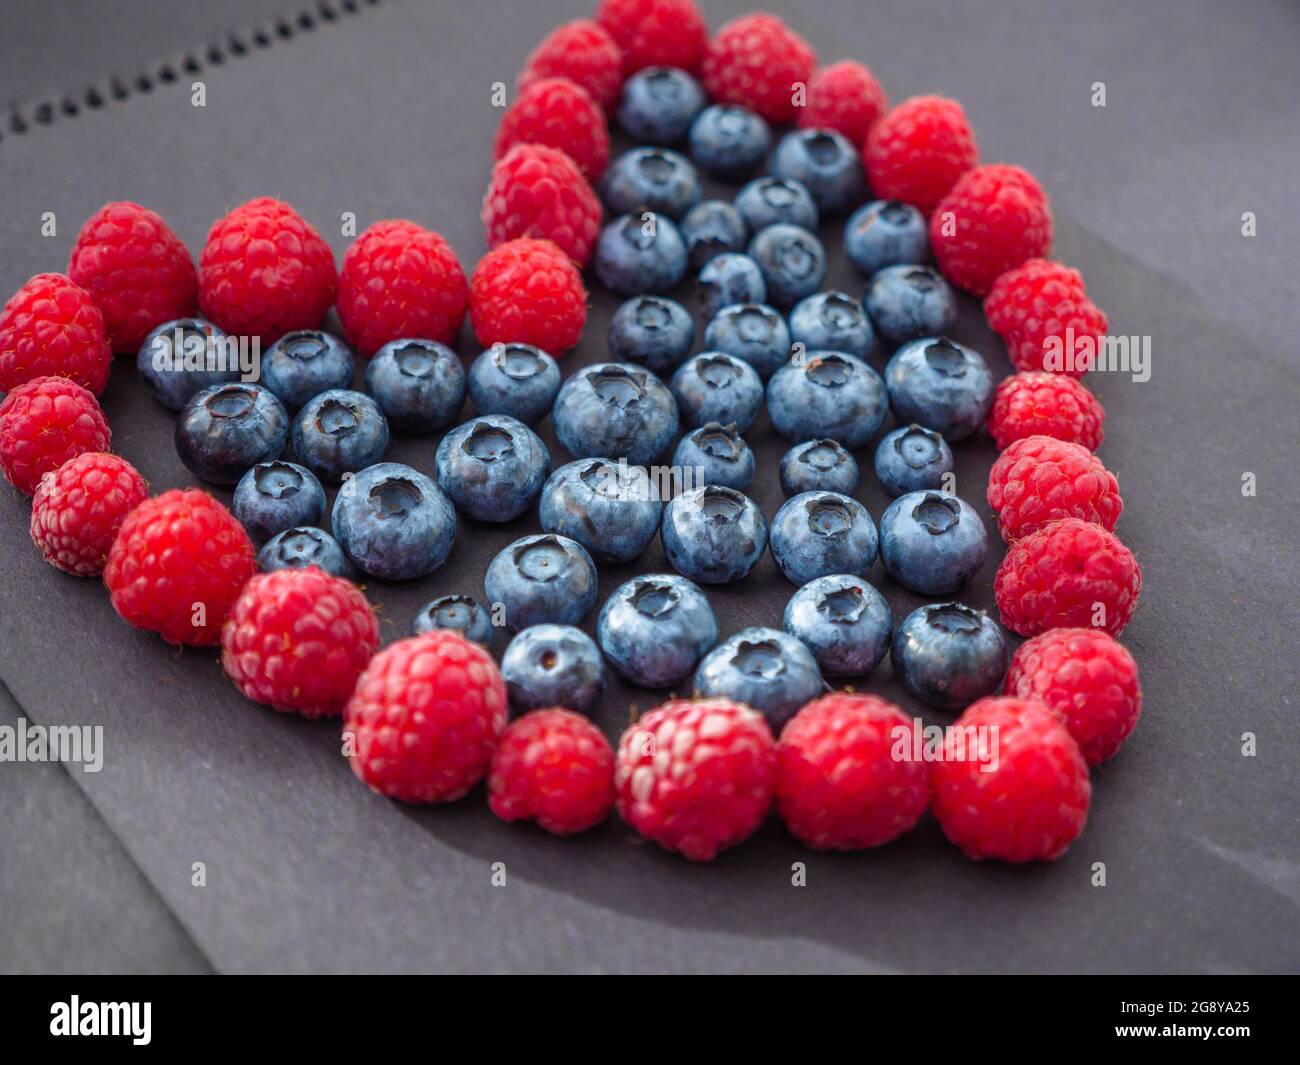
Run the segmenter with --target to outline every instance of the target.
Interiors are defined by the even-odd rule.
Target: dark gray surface
[[[210,962],[219,970],[933,971],[1295,970],[1300,932],[1293,692],[1295,375],[1293,251],[1300,234],[1289,197],[1297,162],[1296,12],[1281,3],[1228,12],[1208,3],[976,4],[954,12],[938,1],[777,3],[827,60],[848,54],[870,62],[893,97],[940,90],[963,100],[988,160],[1020,161],[1041,176],[1054,200],[1058,256],[1081,269],[1116,332],[1153,336],[1152,381],[1093,375],[1109,416],[1102,456],[1119,477],[1128,506],[1118,530],[1145,567],[1144,605],[1124,636],[1144,671],[1145,717],[1123,754],[1097,772],[1090,827],[1065,858],[1045,868],[969,864],[931,824],[879,853],[833,858],[803,851],[776,825],[706,868],[634,844],[618,821],[575,841],[496,823],[478,794],[453,807],[411,811],[372,796],[349,776],[333,726],[282,719],[236,697],[211,653],[175,653],[118,621],[98,584],[53,574],[26,542],[27,503],[10,490],[0,512],[0,675],[33,720],[106,725],[105,771],[71,776]],[[342,251],[337,217],[409,217],[443,231],[469,267],[484,250],[475,211],[490,167],[492,81],[510,82],[524,54],[551,25],[589,10],[586,4],[383,5],[352,21],[205,73],[209,107],[195,111],[184,89],[167,89],[0,143],[7,195],[0,209],[0,291],[10,292],[36,270],[61,269],[79,222],[107,198],[137,198],[163,213],[196,253],[214,216],[257,193],[289,199]],[[370,585],[389,639],[403,633],[419,603],[443,591],[477,591],[490,554],[534,525],[529,518],[499,529],[466,525],[445,570],[411,587]],[[123,363],[104,398],[119,449],[160,489],[187,482],[170,446],[170,416],[149,403]],[[777,620],[791,590],[767,560],[748,582],[712,594],[725,631]],[[120,888],[66,872],[40,888],[89,914]],[[958,448],[958,491],[980,507],[993,446],[985,439]],[[763,420],[751,434],[763,472],[755,496],[770,518],[779,502],[774,465],[782,449]],[[585,339],[563,369],[601,358],[612,298],[596,293]],[[597,716],[611,734],[656,698],[616,687]],[[58,936],[18,929],[19,957],[68,967]],[[958,332],[1006,373],[1005,357],[969,303]],[[402,440],[392,455],[431,470],[434,440]],[[21,853],[4,891],[31,891],[40,864]],[[988,608],[997,553],[962,598]],[[920,602],[875,571],[898,615]],[[853,285],[831,230],[832,283]],[[859,495],[877,518],[886,502],[870,478]],[[903,702],[885,664],[868,685]],[[713,27],[746,5],[705,3]],[[58,238],[38,236],[44,210],[59,215]],[[790,887],[791,862],[808,863],[808,887]],[[190,887],[192,861],[208,863],[208,887]],[[1244,210],[1259,214],[1259,236],[1239,235]],[[1090,107],[1090,86],[1107,82],[1108,108]],[[1242,471],[1258,475],[1259,496],[1240,496]],[[1259,757],[1240,756],[1242,732],[1258,735]],[[490,887],[490,865],[506,862],[508,886]],[[602,572],[602,594],[636,569]],[[1095,861],[1106,862],[1108,887],[1089,885]],[[639,569],[664,565],[657,543]]]

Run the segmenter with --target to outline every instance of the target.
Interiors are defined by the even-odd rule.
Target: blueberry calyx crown
[[[368,494],[368,498],[377,517],[384,519],[394,518],[403,519],[418,507],[422,499],[422,493],[415,483],[405,477],[388,477],[373,485]]]
[[[701,496],[701,512],[708,522],[718,525],[730,524],[738,521],[745,509],[745,497],[736,490],[721,486],[711,485],[703,489]]]
[[[319,332],[308,330],[300,330],[285,335],[280,341],[281,350],[288,356],[299,361],[307,361],[324,355],[328,350],[328,345],[324,338]]]
[[[817,611],[833,623],[846,624],[853,624],[859,619],[866,605],[865,599],[860,588],[855,585],[848,584],[822,594],[817,603]]]
[[[900,226],[910,221],[914,209],[901,201],[891,200],[884,203],[878,213],[878,217],[882,218],[891,225]]]
[[[568,568],[569,554],[563,543],[554,534],[543,534],[516,548],[513,559],[517,571],[526,579],[540,583],[547,583],[558,579]]]
[[[249,386],[238,384],[232,384],[218,388],[205,398],[204,407],[212,417],[227,419],[244,419],[252,413],[256,405],[257,393]]]
[[[819,317],[824,325],[833,329],[842,329],[858,325],[864,318],[859,304],[849,296],[841,292],[829,292],[822,302]]]
[[[646,374],[630,371],[622,367],[612,366],[590,372],[586,375],[586,379],[596,396],[608,405],[625,409],[640,400],[645,394]]]
[[[742,444],[735,423],[723,424],[716,422],[708,422],[691,434],[696,445],[711,457],[733,462],[739,459],[742,452]]]
[[[680,597],[679,591],[672,585],[651,580],[636,581],[628,600],[637,612],[649,618],[658,619],[670,613],[675,609]]]
[[[731,660],[734,667],[742,674],[764,680],[772,680],[786,671],[786,665],[780,647],[772,640],[747,641],[743,640],[738,643]]]
[[[492,362],[505,375],[516,380],[526,380],[543,372],[543,363],[538,350],[534,346],[516,343],[507,344],[500,343],[493,346]]]
[[[740,371],[730,356],[723,354],[701,355],[696,363],[696,371],[701,380],[711,388],[718,389],[728,387],[740,377]]]
[[[352,432],[357,429],[361,421],[356,409],[352,404],[335,398],[330,398],[321,405],[316,416],[316,426],[319,431],[334,436],[341,436]]]
[[[793,185],[784,179],[770,178],[762,181],[758,187],[758,192],[765,204],[775,208],[780,209],[787,208],[800,201],[799,193]]]
[[[472,624],[476,602],[472,597],[460,594],[449,594],[436,599],[427,606],[426,613],[435,620],[438,628],[464,631]]]
[[[640,296],[635,306],[634,313],[637,326],[647,331],[656,331],[671,324],[673,316],[665,301],[660,298],[652,296]]]
[[[751,304],[739,305],[730,311],[727,316],[732,319],[738,335],[747,342],[769,343],[773,338],[778,317],[774,312],[759,304]]]
[[[925,619],[928,626],[955,636],[972,636],[982,629],[983,612],[977,611],[961,603],[936,604],[926,607]]]
[[[831,168],[838,164],[842,154],[842,148],[839,140],[828,131],[815,129],[804,131],[801,135],[805,150],[814,165],[820,168]]]
[[[832,388],[844,386],[853,375],[854,369],[851,363],[838,354],[833,353],[814,357],[809,360],[805,372],[807,378],[812,382],[823,387]]]
[[[905,276],[906,283],[914,290],[920,293],[927,293],[936,289],[938,285],[938,277],[930,267],[918,266],[907,272]]]
[[[394,358],[400,372],[407,376],[421,378],[429,377],[435,364],[435,355],[425,343],[415,340],[406,343],[394,351]]]
[[[657,185],[667,184],[675,178],[680,168],[679,164],[664,152],[653,149],[642,151],[637,159],[637,167],[642,176],[648,181]]]
[[[852,516],[848,508],[839,500],[830,496],[818,496],[805,503],[806,518],[809,530],[816,535],[827,538],[845,535],[852,526]]]
[[[841,446],[835,441],[828,439],[813,441],[799,456],[799,461],[806,463],[821,472],[827,472],[842,464],[845,460],[846,454]]]
[[[287,565],[298,567],[309,565],[324,552],[324,541],[321,532],[311,527],[297,527],[289,530],[276,539],[275,550],[278,559]]]
[[[905,431],[894,439],[894,447],[901,460],[914,469],[922,469],[934,462],[941,452],[940,443],[942,438],[936,433],[915,423],[908,426]]]
[[[303,482],[301,474],[291,464],[279,461],[272,461],[257,465],[254,472],[254,483],[258,493],[277,500],[291,497],[301,490]]]
[[[965,375],[967,369],[965,355],[959,347],[946,337],[942,337],[925,347],[925,357],[928,364],[937,372],[949,377],[960,377]]]
[[[616,499],[620,497],[622,490],[618,468],[607,460],[596,459],[584,466],[579,472],[579,479],[593,492],[609,499]]]
[[[961,519],[961,505],[956,499],[942,496],[932,492],[926,494],[922,500],[913,508],[912,517],[919,525],[932,535],[941,535],[958,525]]]
[[[479,422],[464,441],[462,447],[465,452],[479,462],[488,463],[513,455],[514,451],[513,436],[505,429],[491,424]]]
[[[776,250],[782,269],[795,279],[801,279],[813,275],[817,270],[818,256],[810,235],[800,231],[781,238]]]

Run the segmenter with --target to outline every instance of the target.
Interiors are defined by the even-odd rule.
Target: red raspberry
[[[737,18],[723,26],[709,43],[702,65],[703,85],[715,102],[745,106],[775,124],[790,122],[795,118],[797,109],[794,102],[796,87],[808,85],[816,67],[816,54],[812,47],[774,14],[756,13]]]
[[[345,252],[339,281],[338,310],[346,338],[362,355],[369,357],[387,342],[414,336],[454,344],[462,326],[468,300],[468,288],[463,270],[452,248],[439,234],[403,219],[374,222]]]
[[[1042,372],[1015,373],[1004,379],[996,388],[988,423],[989,432],[1000,450],[1019,440],[1032,435],[1045,435],[1079,444],[1094,451],[1103,442],[1105,411],[1093,394],[1075,379]]]
[[[624,732],[619,744],[615,776],[620,816],[641,835],[694,861],[710,861],[717,853],[746,839],[756,831],[766,817],[773,798],[776,769],[776,749],[766,719],[748,707],[722,698],[698,700],[671,700],[644,715]]]
[[[1123,508],[1116,478],[1093,453],[1081,445],[1037,434],[1012,443],[992,465],[986,498],[998,517],[1001,534],[1008,544],[1035,531],[1051,521],[1066,517],[1076,517],[1113,530]]]
[[[871,70],[862,64],[849,60],[843,60],[816,70],[808,84],[806,105],[799,111],[798,126],[805,128],[836,129],[858,147],[862,146],[870,129],[889,106],[886,94]]]
[[[587,264],[600,230],[602,214],[600,201],[577,166],[564,152],[541,145],[518,144],[495,164],[482,207],[482,216],[488,245],[491,249],[520,236],[550,239],[581,267]]]
[[[73,247],[68,266],[68,277],[89,292],[103,313],[110,346],[116,351],[136,353],[150,330],[166,322],[195,315],[198,296],[198,275],[188,250],[159,214],[134,203],[123,201],[105,204],[85,222]]]
[[[929,215],[959,178],[978,163],[979,153],[975,138],[962,105],[954,100],[932,95],[907,99],[888,112],[871,127],[864,146],[864,160],[871,188],[877,197],[908,202]]]
[[[708,44],[707,25],[694,0],[601,0],[594,18],[616,42],[622,54],[624,77],[650,66],[678,67],[691,73],[698,72]]]
[[[359,676],[378,646],[378,624],[374,610],[355,584],[314,567],[284,569],[251,577],[227,616],[221,635],[223,669],[245,697],[283,712],[297,712],[308,718],[339,715],[350,697]]]
[[[1091,368],[1109,327],[1106,315],[1087,297],[1081,273],[1059,263],[1043,259],[1032,259],[998,277],[983,304],[989,326],[1001,336],[1017,369],[1056,372],[1079,378]]]
[[[838,693],[823,696],[804,706],[783,728],[777,748],[776,808],[792,834],[813,848],[828,850],[855,850],[883,845],[913,828],[929,804],[928,766],[922,761],[896,759],[893,754],[896,729],[912,730],[912,718],[877,695]]]
[[[213,224],[200,258],[199,301],[203,314],[228,333],[236,336],[259,337],[264,348],[289,331],[318,328],[335,299],[338,279],[332,251],[321,235],[289,205],[266,196],[248,201]]]
[[[1054,627],[1092,626],[1117,636],[1129,622],[1138,603],[1142,579],[1140,567],[1130,550],[1111,532],[1094,523],[1071,517],[1052,522],[1011,545],[995,576],[995,595],[1005,627],[1023,636],[1034,636]]]
[[[101,574],[117,531],[128,513],[147,498],[148,490],[145,480],[129,462],[117,456],[101,452],[87,452],[69,460],[41,479],[34,496],[30,526],[32,540],[51,564],[64,571],[80,577]]]
[[[356,776],[380,794],[409,803],[449,802],[464,795],[484,777],[507,720],[507,692],[498,667],[486,650],[449,630],[439,630],[397,641],[375,656],[362,674],[344,710],[344,734],[354,744],[350,762]]]
[[[51,376],[66,378],[98,395],[106,385],[111,368],[112,352],[106,338],[103,315],[90,294],[62,274],[37,274],[22,286],[0,311],[0,392],[8,391],[39,377]]]
[[[13,389],[0,404],[0,468],[8,480],[23,493],[32,495],[44,474],[57,469],[70,459],[87,452],[107,451],[112,440],[109,425],[95,397],[79,384],[65,378],[46,376],[36,378]]]
[[[1004,164],[978,166],[959,178],[935,209],[931,219],[931,244],[939,269],[954,284],[978,296],[985,296],[998,276],[1033,258],[1046,256],[1052,248],[1053,224],[1047,196],[1035,178],[1021,167]]]
[[[220,502],[201,490],[171,490],[138,505],[123,522],[109,553],[103,576],[115,609],[131,626],[158,633],[167,642],[178,645],[209,646],[218,644],[226,616],[256,567],[254,549],[244,528]]]
[[[1111,636],[1093,628],[1055,628],[1023,643],[1014,655],[1004,684],[1007,695],[1040,700],[1061,717],[1089,765],[1096,765],[1114,755],[1134,728],[1140,714],[1142,697],[1137,665],[1130,653]]]
[[[533,344],[558,358],[578,343],[585,322],[587,294],[577,267],[552,241],[521,238],[501,245],[480,260],[472,278],[470,293],[470,318],[477,338],[484,348],[499,342]]]
[[[1086,765],[1077,745],[1058,716],[1039,700],[986,697],[971,705],[946,732],[942,760],[932,763],[933,811],[945,835],[975,861],[995,857],[1012,863],[1059,858],[1084,829],[1090,804],[1091,786]],[[986,737],[986,749],[976,737]]]
[[[491,761],[488,783],[490,807],[503,821],[534,820],[542,828],[559,836],[583,832],[604,820],[614,803],[614,754],[604,734],[586,717],[565,709],[557,708],[528,712],[506,728]]]
[[[601,108],[586,91],[567,78],[554,77],[535,80],[523,89],[503,116],[494,142],[494,159],[499,160],[516,144],[525,143],[540,144],[563,151],[574,160],[590,180],[595,181],[602,175],[608,162],[610,146],[608,128]]]
[[[578,19],[559,26],[544,38],[528,57],[518,79],[518,88],[522,91],[537,80],[554,77],[568,78],[584,90],[607,111],[618,104],[623,80],[622,56],[618,45],[606,30],[590,20]]]

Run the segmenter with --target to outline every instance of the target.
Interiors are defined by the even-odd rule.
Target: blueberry
[[[459,358],[451,348],[439,342],[422,339],[398,339],[382,346],[370,361],[365,374],[365,387],[375,400],[391,427],[403,432],[428,433],[445,427],[455,420],[463,404],[467,387],[464,369]]]
[[[404,464],[390,462],[373,465],[345,479],[332,508],[332,532],[349,559],[364,572],[380,579],[403,580],[428,575],[444,563],[453,545],[456,528],[455,511],[449,499],[430,477]]]
[[[788,133],[782,138],[773,154],[770,168],[773,175],[780,178],[799,181],[808,189],[818,207],[821,217],[842,214],[861,200],[866,192],[861,154],[840,132],[828,129],[798,129]]]
[[[675,287],[685,274],[687,267],[686,247],[678,229],[667,216],[649,213],[641,215],[624,215],[607,224],[600,233],[595,253],[595,270],[598,278],[604,286],[622,295],[665,292]]]
[[[683,482],[695,485],[719,485],[740,490],[745,489],[753,479],[755,468],[754,454],[733,424],[723,425],[716,422],[711,422],[684,435],[678,445],[673,458],[673,466],[679,470],[694,470],[692,476],[688,480],[683,473]]]
[[[266,541],[292,526],[316,526],[323,518],[326,502],[325,492],[318,479],[306,468],[286,461],[276,460],[258,464],[247,471],[238,483],[233,496],[232,512],[256,541]]]
[[[752,627],[740,631],[718,646],[701,661],[694,678],[695,697],[726,697],[746,704],[764,715],[775,732],[804,705],[823,694],[825,686],[816,662],[808,648],[788,633],[765,627]]]
[[[634,140],[653,145],[674,145],[685,138],[694,118],[707,105],[707,99],[697,80],[683,70],[669,67],[648,67],[640,70],[624,82],[617,119],[624,132]]]
[[[363,393],[347,390],[331,390],[315,396],[298,413],[292,427],[292,447],[295,458],[324,481],[338,482],[347,473],[362,470],[380,461],[387,447],[389,435],[386,419],[375,400]]]
[[[886,570],[901,585],[922,595],[949,595],[981,568],[988,550],[987,533],[977,512],[968,504],[954,495],[937,491],[917,491],[896,498],[882,515],[880,523],[880,555]]]
[[[837,441],[823,438],[806,441],[793,447],[783,455],[778,469],[783,493],[788,497],[811,491],[826,491],[849,495],[856,490],[859,480],[858,464],[852,455]]]
[[[556,360],[538,347],[520,343],[497,343],[480,354],[471,365],[468,377],[468,389],[479,415],[508,415],[528,425],[535,425],[550,411],[560,387],[561,374]]]
[[[470,420],[447,433],[438,446],[435,458],[436,480],[460,512],[478,521],[503,522],[513,520],[534,504],[550,471],[550,456],[543,441],[521,421],[506,415],[485,415]]]
[[[739,491],[721,486],[705,486],[679,494],[664,507],[661,534],[665,553],[672,567],[691,580],[711,584],[734,582],[747,576],[760,559],[767,544],[768,524],[756,504]]]
[[[734,202],[753,235],[773,224],[787,224],[797,226],[811,232],[817,228],[819,221],[818,209],[810,192],[801,182],[776,177],[762,177],[749,182],[738,191]]]
[[[875,200],[861,206],[849,217],[844,230],[844,245],[847,258],[858,271],[868,277],[887,267],[899,265],[920,265],[928,261],[930,253],[928,226],[924,215],[915,206],[897,201]]]
[[[237,342],[209,321],[198,318],[186,318],[167,322],[153,329],[144,340],[137,354],[137,371],[154,398],[170,409],[179,412],[192,396],[203,389],[240,380],[240,369],[229,357],[231,345]]]
[[[608,342],[612,354],[619,361],[641,363],[658,374],[672,370],[686,358],[694,344],[695,326],[690,314],[680,303],[664,297],[644,295],[634,297],[624,302],[613,315],[608,332]]]
[[[888,652],[892,625],[892,611],[881,593],[860,577],[844,574],[823,576],[804,585],[796,591],[784,609],[783,628],[810,649],[824,676],[857,676],[871,672]]]
[[[730,203],[717,199],[703,201],[690,209],[681,219],[679,227],[692,267],[699,269],[714,257],[723,253],[743,251],[748,239],[748,229],[738,210]]]
[[[471,596],[452,594],[438,597],[426,604],[415,617],[412,628],[412,634],[417,635],[444,629],[458,632],[466,639],[484,646],[490,645],[493,635],[493,628],[490,615],[486,608]]]
[[[670,388],[677,402],[682,422],[689,428],[698,427],[710,422],[734,424],[742,434],[753,425],[762,407],[764,396],[763,384],[754,368],[742,360],[721,352],[712,351],[697,355],[681,366],[671,378]]]
[[[552,414],[555,434],[560,443],[575,457],[606,456],[612,458],[625,458],[633,465],[649,464],[666,450],[678,432],[678,415],[675,401],[666,386],[650,371],[635,365],[616,363],[600,363],[581,369],[564,383],[555,402]]]
[[[280,532],[267,542],[259,552],[257,561],[262,570],[268,572],[284,569],[295,569],[314,566],[334,576],[349,577],[353,571],[341,547],[334,537],[317,527],[297,526]]]
[[[767,406],[773,425],[782,436],[793,442],[824,438],[833,439],[851,449],[863,446],[879,430],[888,412],[888,398],[882,378],[865,362],[851,355],[825,351],[811,351],[789,362],[774,374],[767,386]]]
[[[902,621],[893,637],[891,655],[894,672],[908,691],[927,704],[945,710],[957,711],[998,689],[1007,670],[1007,649],[1001,628],[984,613],[959,603],[922,605]]]
[[[654,213],[672,219],[680,218],[701,199],[701,186],[698,171],[685,156],[666,148],[637,147],[623,153],[610,164],[601,182],[601,197],[611,215]]]
[[[261,383],[275,394],[289,411],[296,411],[316,394],[332,389],[347,388],[352,380],[355,364],[351,350],[338,338],[319,330],[300,330],[285,334],[268,349],[261,361]]]
[[[289,416],[280,402],[267,388],[251,383],[230,383],[207,388],[193,395],[182,410],[174,434],[176,449],[183,464],[202,480],[217,484],[234,484],[252,466],[278,458],[283,453],[289,432]]]
[[[915,424],[895,429],[882,438],[876,450],[874,463],[876,475],[888,493],[895,497],[911,492],[942,487],[945,477],[954,467],[953,454],[948,444],[940,434]]]
[[[602,458],[587,458],[569,463],[554,471],[543,486],[539,506],[540,525],[545,531],[562,535],[576,541],[599,562],[616,564],[629,562],[643,554],[657,533],[662,510],[662,493],[645,468]]]
[[[879,334],[890,343],[898,344],[923,337],[941,334],[951,328],[957,317],[957,300],[947,281],[933,267],[900,265],[887,267],[874,274],[865,289],[864,305]]]
[[[834,574],[866,576],[875,560],[878,543],[876,528],[866,508],[858,501],[848,496],[831,492],[805,492],[788,499],[778,511],[771,524],[770,544],[773,557],[782,573],[794,584],[802,585],[817,578]]]
[[[956,442],[969,436],[984,424],[992,404],[994,388],[993,378],[983,357],[975,350],[945,338],[926,338],[911,342],[898,349],[885,368],[884,378],[893,410],[901,422],[913,422],[937,431],[949,442]]]
[[[705,594],[695,583],[676,575],[652,574],[634,578],[619,586],[605,603],[598,618],[597,633],[599,644],[614,670],[627,681],[645,688],[667,688],[678,684],[692,673],[701,657],[716,644],[719,624]]]
[[[791,341],[787,324],[783,316],[772,307],[757,302],[724,307],[710,321],[705,330],[704,342],[708,350],[729,354],[745,361],[764,379],[789,361],[791,353]]]
[[[737,106],[716,104],[707,107],[697,115],[688,132],[690,152],[697,165],[712,177],[728,181],[739,181],[751,174],[767,156],[771,143],[771,131],[765,120],[753,112]]]
[[[588,713],[598,702],[605,688],[605,670],[600,651],[589,635],[571,625],[546,623],[526,627],[511,640],[501,660],[501,671],[513,710],[521,714],[541,708],[562,707],[580,713]]]
[[[828,291],[805,297],[793,309],[788,320],[792,344],[802,344],[805,350],[829,350],[866,358],[874,346],[874,333],[871,323],[859,301],[842,292]]]
[[[767,288],[763,274],[757,262],[744,253],[728,252],[715,257],[700,270],[696,288],[701,310],[706,319],[712,319],[724,307],[740,304],[762,303],[766,300]]]
[[[495,556],[485,574],[486,599],[494,606],[502,604],[506,624],[518,631],[542,623],[578,624],[593,608],[597,593],[597,576],[594,563],[584,548],[572,539],[550,533],[523,537],[513,542]]]
[[[826,277],[827,263],[822,244],[813,233],[793,225],[778,223],[761,230],[750,242],[748,253],[759,265],[766,283],[769,302],[780,308],[788,308],[820,289]]]

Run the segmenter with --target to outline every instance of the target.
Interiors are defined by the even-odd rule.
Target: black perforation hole
[[[299,27],[304,31],[311,31],[315,26],[315,20],[310,12],[305,11],[299,14],[297,21]]]
[[[238,56],[242,56],[246,54],[248,50],[248,46],[241,37],[233,33],[229,36],[227,45],[229,52],[233,55]]]
[[[281,19],[275,25],[275,30],[278,36],[286,40],[291,39],[293,35],[294,31],[292,24],[285,20]]]
[[[15,111],[10,113],[10,121],[9,123],[11,131],[16,134],[23,134],[27,129],[27,123],[19,113]]]
[[[225,59],[225,55],[220,46],[213,44],[208,47],[207,52],[207,58],[210,63],[215,66],[221,65]]]
[[[170,84],[176,81],[177,77],[177,73],[174,67],[170,64],[165,64],[159,68],[158,74],[158,78],[162,83]]]
[[[79,112],[79,107],[76,101],[70,98],[65,98],[60,105],[62,112],[69,117],[75,117]]]
[[[53,105],[47,101],[37,105],[34,110],[34,118],[36,122],[43,125],[47,125],[51,123],[55,116],[55,111]]]
[[[258,29],[253,33],[253,41],[255,45],[260,48],[267,48],[272,42],[272,37],[266,30]]]
[[[325,21],[333,21],[338,17],[333,5],[323,0],[318,6],[319,16]]]
[[[138,92],[147,93],[152,92],[153,86],[152,80],[147,74],[140,74],[135,81],[135,86]]]
[[[86,90],[84,100],[87,107],[91,109],[98,109],[103,106],[104,102],[103,96],[97,89],[92,87]]]

